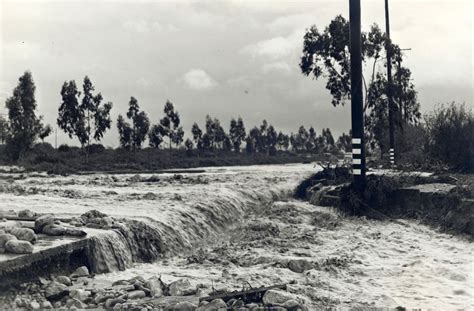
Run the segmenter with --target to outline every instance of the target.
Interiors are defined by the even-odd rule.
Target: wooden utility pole
[[[405,108],[403,104],[403,99],[404,89],[402,88],[401,71],[401,63],[400,56],[397,61],[397,86],[399,99],[398,103],[399,109],[399,118],[400,122],[405,119],[404,118],[403,111],[405,111],[406,112],[404,108]]]
[[[391,165],[395,165],[395,137],[394,114],[393,91],[392,77],[391,70],[391,53],[392,55],[391,46],[390,32],[389,11],[388,0],[385,0],[385,10],[386,32],[386,44],[385,42],[387,65],[387,95],[388,99],[389,131],[389,148],[390,161]]]
[[[360,0],[349,0],[350,18],[350,51],[351,85],[351,110],[352,132],[352,154],[353,162],[352,169],[355,186],[361,189],[365,186],[365,174],[366,170],[365,151],[364,126],[363,119],[363,101],[362,66],[361,43],[361,13]]]

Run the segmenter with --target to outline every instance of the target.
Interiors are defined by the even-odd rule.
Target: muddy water
[[[158,175],[159,181],[150,175],[100,175],[57,177],[45,177],[37,176],[18,179],[3,179],[0,183],[0,210],[29,208],[36,211],[66,214],[79,214],[90,209],[96,209],[115,216],[144,219],[167,226],[188,245],[182,245],[183,252],[151,264],[135,264],[129,269],[97,276],[94,282],[96,287],[106,286],[115,280],[140,275],[147,277],[153,274],[160,274],[169,281],[185,277],[196,283],[212,284],[215,288],[237,289],[250,284],[254,286],[291,283],[290,290],[300,295],[312,307],[392,307],[450,309],[474,309],[474,294],[473,247],[471,243],[460,238],[438,233],[424,226],[409,221],[379,222],[353,218],[342,218],[332,210],[286,199],[299,180],[315,170],[312,165],[282,165],[211,169],[202,174]],[[301,258],[312,266],[303,273],[296,273],[287,268],[287,261]]]

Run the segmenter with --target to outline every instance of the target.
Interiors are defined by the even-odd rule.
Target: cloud
[[[124,29],[128,31],[143,34],[151,32],[173,32],[178,30],[178,28],[172,24],[163,24],[157,21],[150,22],[143,20],[129,20],[123,23]]]
[[[174,32],[179,30],[175,25],[171,24],[164,24],[154,21],[156,22],[151,23],[151,29],[156,32],[160,32],[164,31],[169,32]]]
[[[280,36],[276,37],[245,46],[242,50],[242,53],[251,55],[253,57],[262,56],[266,56],[271,57],[277,59],[285,56],[289,54],[292,48],[289,41],[285,38]]]
[[[280,16],[271,22],[266,25],[266,29],[267,28],[274,33],[287,33],[301,28],[304,29],[316,23],[315,19],[314,14],[306,13],[302,13],[300,14],[296,14],[286,15]]]
[[[12,41],[10,42],[3,42],[3,57],[6,57],[17,60],[29,61],[34,58],[35,59],[39,59],[44,58],[47,52],[46,49],[39,44],[35,42],[23,41]]]
[[[123,25],[126,30],[139,33],[145,33],[149,32],[150,28],[147,22],[143,20],[139,20],[133,21],[130,20],[125,22],[124,23]]]
[[[255,58],[259,56],[264,57],[269,57],[275,60],[283,58],[288,56],[292,54],[296,50],[300,49],[302,42],[302,31],[295,31],[287,37],[280,36],[268,39],[252,44],[246,46],[241,49],[241,53],[250,55]]]
[[[196,90],[207,90],[211,89],[217,85],[217,83],[207,72],[202,69],[191,69],[191,70],[184,74],[183,76],[183,80],[187,85],[190,88]]]
[[[287,62],[279,61],[281,62],[277,62],[267,63],[263,65],[263,72],[266,73],[274,72],[283,73],[289,73],[291,72],[291,68],[289,64]]]

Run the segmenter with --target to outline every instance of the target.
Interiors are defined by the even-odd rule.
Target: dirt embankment
[[[474,175],[444,174],[408,173],[390,171],[385,173],[379,171],[368,175],[366,184],[363,190],[356,189],[351,183],[350,176],[347,169],[339,168],[335,170],[325,170],[312,176],[300,184],[296,193],[297,197],[308,199],[312,204],[336,207],[348,215],[364,216],[375,219],[414,219],[445,232],[464,235],[474,238],[474,195],[472,186],[474,182]]]

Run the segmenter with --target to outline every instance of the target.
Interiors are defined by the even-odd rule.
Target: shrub
[[[103,145],[99,144],[92,144],[85,148],[87,148],[89,154],[93,154],[102,153],[105,149],[105,147]]]
[[[466,108],[465,104],[460,105],[452,103],[448,105],[441,105],[433,112],[425,117],[426,127],[428,135],[428,143],[427,148],[429,153],[433,158],[441,161],[451,168],[462,171],[473,171],[474,148],[473,144],[474,140],[474,117],[471,109]]]
[[[34,145],[33,149],[33,153],[49,153],[54,152],[54,149],[51,144],[42,142],[44,143],[38,143]]]
[[[71,149],[70,148],[67,144],[62,144],[58,147],[58,151],[61,152],[67,152]]]
[[[434,160],[428,157],[427,158],[428,135],[425,127],[420,124],[416,125],[408,124],[404,124],[402,128],[396,133],[396,139],[397,163],[399,166],[411,169],[415,168],[420,169],[431,169],[434,165]]]
[[[388,205],[388,201],[394,190],[399,187],[399,182],[393,178],[385,176],[371,175],[367,175],[365,187],[361,190],[353,183],[346,186],[342,187],[340,197],[340,210],[347,215],[365,216],[369,216],[372,218],[383,218],[377,210],[379,210],[383,207]]]

